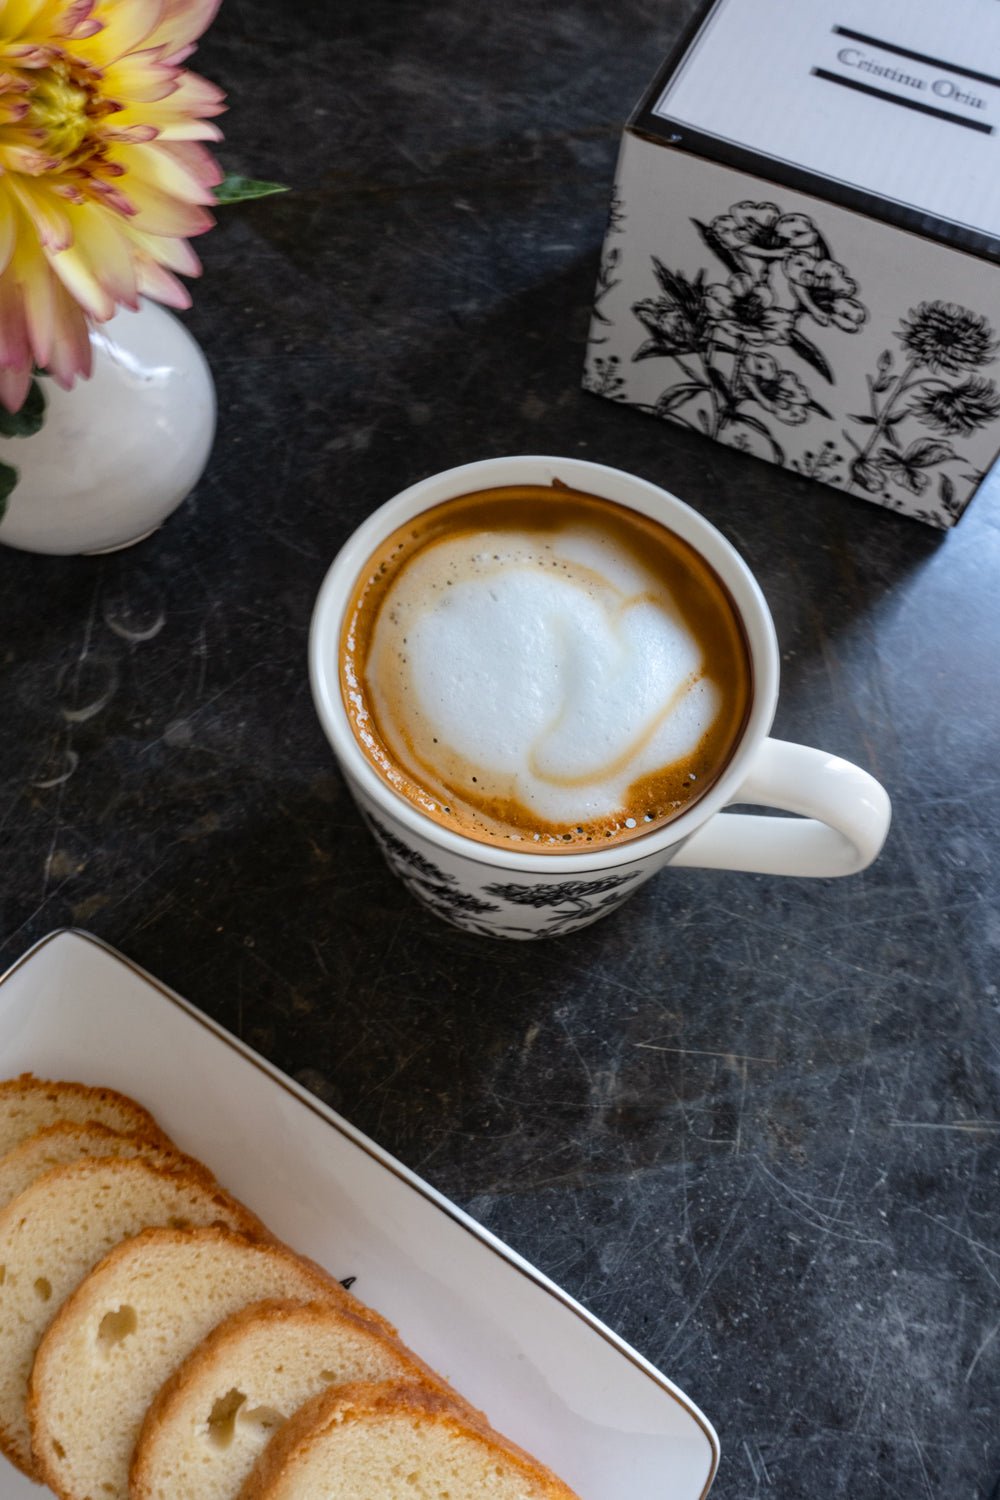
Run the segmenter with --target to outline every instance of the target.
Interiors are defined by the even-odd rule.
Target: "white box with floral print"
[[[625,130],[599,275],[584,378],[585,388],[941,528],[957,522],[1000,449],[1000,78],[984,70],[979,59],[1000,56],[1000,5],[941,7],[938,0],[883,0],[875,18],[867,0],[713,0],[655,81]]]

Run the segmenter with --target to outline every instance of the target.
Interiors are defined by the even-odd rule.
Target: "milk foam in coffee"
[[[639,834],[673,817],[708,787],[725,765],[743,725],[749,696],[747,654],[738,620],[723,585],[696,553],[658,524],[613,503],[556,488],[518,486],[449,501],[396,532],[370,562],[356,590],[342,640],[342,685],[356,737],[383,776],[422,811],[474,838],[560,852]]]

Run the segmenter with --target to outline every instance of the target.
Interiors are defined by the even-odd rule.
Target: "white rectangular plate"
[[[670,1381],[546,1277],[335,1113],[177,995],[87,934],[60,931],[41,941],[0,980],[0,1077],[30,1070],[39,1076],[108,1085],[134,1096],[150,1110],[180,1147],[198,1157],[285,1241],[341,1278],[355,1276],[354,1293],[396,1323],[405,1341],[487,1415],[498,1429],[548,1464],[587,1500],[704,1500],[718,1465],[719,1444],[710,1423]],[[40,1492],[0,1458],[0,1500],[36,1500]]]

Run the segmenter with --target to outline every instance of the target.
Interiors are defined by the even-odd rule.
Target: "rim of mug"
[[[574,874],[638,862],[677,846],[730,801],[746,777],[750,758],[771,729],[777,701],[780,656],[773,621],[759,584],[733,544],[699,512],[661,486],[625,471],[590,460],[536,455],[518,455],[472,461],[428,476],[388,499],[349,535],[328,569],[315,601],[309,635],[309,674],[314,704],[322,726],[341,766],[381,808],[417,836],[458,857],[525,873]],[[752,668],[751,706],[739,743],[713,786],[683,813],[654,830],[591,851],[537,853],[494,845],[457,833],[427,817],[382,778],[360,748],[343,705],[339,669],[340,636],[346,608],[365,563],[386,536],[409,519],[445,501],[482,489],[508,484],[551,484],[554,479],[646,514],[691,544],[716,570],[733,599],[748,641]],[[669,521],[661,513],[664,501],[669,509]]]

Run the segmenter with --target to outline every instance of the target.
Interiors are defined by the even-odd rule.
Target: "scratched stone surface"
[[[498,7],[392,0],[278,6],[229,0],[198,59],[232,94],[224,159],[230,169],[290,183],[287,197],[228,211],[200,246],[207,266],[188,320],[211,360],[220,398],[219,440],[198,491],[153,539],[116,557],[54,560],[0,550],[0,960],[8,963],[49,930],[72,923],[98,934],[175,987],[458,1201],[635,1344],[703,1407],[722,1436],[718,1499],[989,1500],[1000,1477],[1000,852],[1000,610],[1000,485],[946,536],[583,393],[578,384],[620,126],[692,7],[652,0],[510,0]],[[503,945],[452,930],[418,907],[385,869],[335,770],[311,706],[304,655],[312,601],[329,561],[358,520],[415,477],[483,455],[535,451],[584,455],[658,480],[702,509],[745,553],[773,607],[784,661],[776,734],[821,746],[867,766],[892,792],[896,819],[882,859],[843,883],[667,871],[601,925],[542,945]]]

